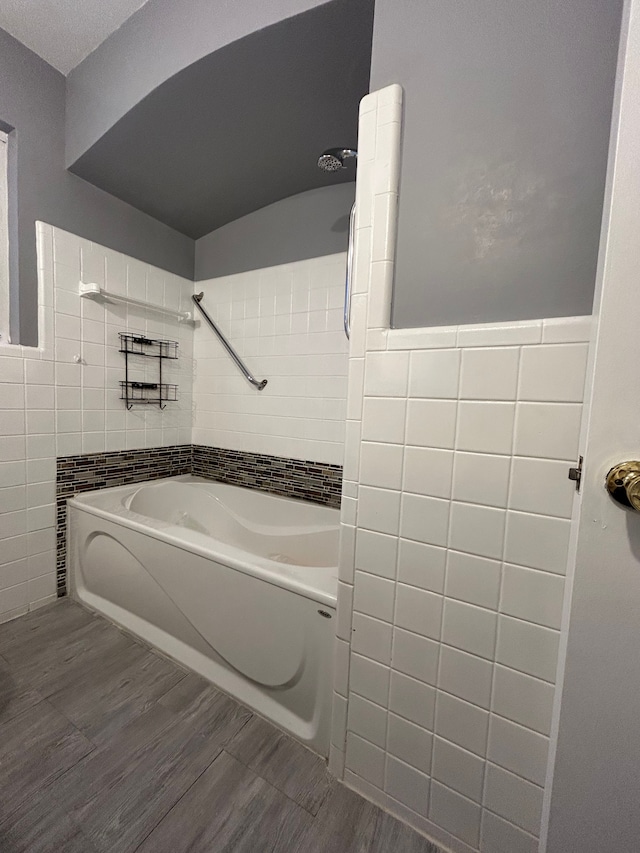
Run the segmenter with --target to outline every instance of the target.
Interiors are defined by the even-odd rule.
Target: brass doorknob
[[[613,499],[622,505],[640,512],[640,461],[635,460],[621,463],[613,467],[606,476],[606,487]]]

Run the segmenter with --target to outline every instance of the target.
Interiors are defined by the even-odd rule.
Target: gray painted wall
[[[347,183],[308,191],[277,202],[234,221],[197,240],[195,246],[195,275],[197,281],[346,251],[348,242],[348,220],[355,193],[355,183]]]
[[[405,89],[403,143],[398,234],[392,325],[400,327],[512,320],[591,313],[622,0],[538,0],[526,4],[509,0],[443,2],[406,0],[376,0],[371,79],[371,90],[399,82]]]
[[[187,277],[192,276],[194,245],[192,240],[67,172],[64,167],[65,77],[0,29],[0,120],[16,128],[17,154],[19,303],[19,340],[25,344],[35,344],[37,340],[37,266],[34,221],[42,220],[147,262]],[[16,339],[18,329],[12,323],[12,339]]]
[[[242,37],[294,15],[324,4],[326,0],[236,0],[232,3],[225,0],[150,0],[71,72],[67,79],[67,133],[66,164],[71,165],[129,110],[164,81],[197,60]]]

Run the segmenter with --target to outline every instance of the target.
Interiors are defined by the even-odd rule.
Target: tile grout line
[[[450,477],[450,495],[448,500],[446,537],[445,552],[446,550],[442,595],[442,607],[440,619],[438,642],[438,656],[435,681],[434,698],[434,717],[432,729],[432,734],[429,782],[429,804],[428,815],[431,820],[431,808],[433,793],[433,765],[436,745],[437,731],[437,714],[440,703],[439,698],[444,691],[440,688],[441,679],[444,627],[446,592],[451,550],[451,541],[452,523],[454,503],[453,498],[453,487],[457,465],[457,452],[460,424],[460,398],[462,386],[463,367],[462,362],[462,350],[457,344],[457,330],[456,332],[456,345],[454,349],[459,353],[458,357],[455,405],[455,420],[452,450],[453,454]],[[438,780],[434,780],[439,784],[444,784]]]
[[[487,768],[490,761],[489,754],[489,740],[491,733],[492,716],[501,716],[494,713],[499,633],[500,629],[500,617],[503,601],[507,539],[508,513],[511,502],[513,483],[513,461],[515,456],[518,413],[518,405],[521,390],[523,366],[523,346],[518,346],[516,384],[514,395],[514,408],[512,426],[511,444],[509,458],[507,484],[507,497],[505,502],[503,536],[500,560],[500,576],[494,640],[494,649],[491,673],[491,682],[488,713],[487,744],[484,765],[483,765],[480,809],[481,807],[479,832],[481,841],[484,829],[486,812],[485,801],[487,796],[488,780]]]
[[[220,757],[225,751],[222,746],[216,755],[202,771],[182,793],[178,798],[162,815],[140,842],[130,853],[134,853],[141,848],[149,837],[157,828],[170,814],[193,787]]]
[[[13,805],[12,810],[7,814],[0,818],[0,827],[6,824],[16,812],[20,810],[28,800],[44,788],[54,783],[58,783],[64,776],[94,754],[99,749],[73,722],[50,701],[48,697],[41,697],[40,701],[29,707],[13,717],[9,719],[13,721],[46,703],[55,713],[62,717],[69,726],[84,740],[89,744],[91,748],[71,765],[47,778],[34,790],[25,795],[25,799]],[[3,724],[9,722],[7,719]]]

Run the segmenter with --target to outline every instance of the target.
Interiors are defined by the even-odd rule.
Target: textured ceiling
[[[65,75],[75,67],[148,0],[0,0],[0,27],[6,31]]]
[[[135,106],[70,167],[72,172],[195,239],[244,215],[286,197],[315,188],[354,179],[354,166],[331,175],[320,171],[315,164],[323,149],[335,146],[357,147],[358,104],[369,88],[373,10],[373,0],[336,0],[236,41],[179,72]]]

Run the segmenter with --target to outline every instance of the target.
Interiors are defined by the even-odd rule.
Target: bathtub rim
[[[190,553],[222,563],[230,568],[259,579],[334,609],[337,605],[338,573],[338,559],[334,567],[310,567],[281,565],[200,533],[166,523],[161,527],[154,526],[87,502],[83,499],[99,495],[110,496],[132,492],[148,484],[172,481],[189,482],[193,475],[179,475],[175,477],[165,478],[82,492],[66,500],[67,508],[85,513],[146,535]],[[318,573],[323,585],[306,582],[300,577],[283,574],[283,570],[294,568],[301,572]],[[214,544],[218,547],[208,547],[198,542],[198,536]],[[198,478],[198,482],[207,482],[205,478]],[[70,512],[66,523],[72,522]],[[242,559],[245,555],[251,562]],[[235,485],[231,488],[243,488]]]

